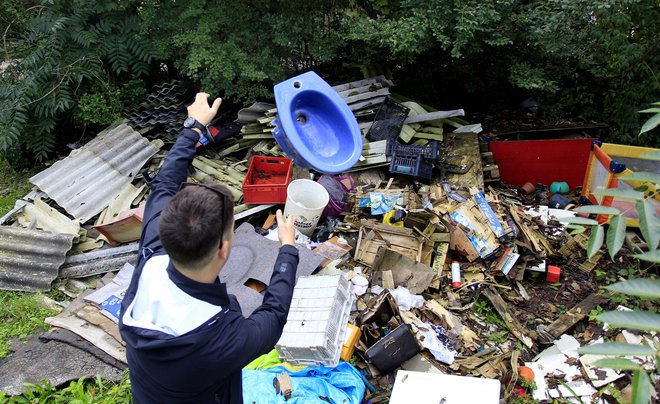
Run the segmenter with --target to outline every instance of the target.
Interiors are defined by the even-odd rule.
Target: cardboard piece
[[[484,216],[481,210],[477,205],[474,200],[470,199],[460,204],[450,212],[450,217],[453,223],[453,228],[451,228],[452,240],[452,246],[454,250],[465,256],[469,261],[473,261],[478,258],[485,258],[497,250],[500,245],[495,234],[491,228],[489,223],[489,219]],[[497,221],[493,214],[493,219]]]
[[[325,259],[321,264],[322,267],[327,267],[332,261],[339,260],[339,264],[349,258],[349,253],[353,248],[342,238],[334,236],[312,250],[316,253],[324,257]]]
[[[511,270],[520,256],[520,254],[515,253],[513,247],[507,247],[503,249],[503,253],[497,261],[494,268],[495,272],[500,272],[508,276]]]
[[[134,268],[131,264],[126,263],[122,269],[117,274],[112,281],[100,289],[84,297],[84,300],[90,302],[97,304],[101,309],[100,313],[104,315],[116,323],[118,323],[118,311],[122,300],[130,283],[133,274]]]
[[[359,262],[368,266],[372,266],[376,255],[380,247],[386,247],[390,250],[397,252],[418,262],[422,262],[422,252],[424,245],[423,238],[415,235],[412,229],[383,224],[375,224],[371,222],[362,220],[360,231],[354,259]]]
[[[456,404],[463,403],[498,404],[500,397],[500,384],[499,380],[463,376],[459,376],[398,370],[390,399],[390,404],[402,404],[415,403],[419,404],[434,403]]]
[[[380,247],[374,259],[373,268],[374,271],[391,271],[393,276],[395,286],[404,286],[413,294],[420,294],[429,287],[435,275],[433,268],[416,261],[395,251],[390,250],[385,247]]]

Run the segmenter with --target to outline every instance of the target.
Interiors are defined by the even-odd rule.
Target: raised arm
[[[198,93],[193,103],[187,109],[189,118],[193,118],[195,123],[190,124],[188,128],[184,128],[167,156],[157,176],[152,185],[152,191],[147,200],[143,219],[142,234],[140,242],[140,255],[152,254],[161,250],[162,246],[160,242],[158,225],[160,213],[169,200],[175,195],[182,183],[186,181],[190,165],[195,156],[196,145],[202,132],[197,126],[205,127],[214,118],[221,104],[221,98],[216,98],[211,107],[208,102],[209,94],[203,93]],[[188,118],[187,123],[192,121]]]
[[[282,217],[282,212],[278,209],[277,216],[279,237],[281,245],[280,251],[274,267],[273,273],[261,306],[248,318],[244,322],[242,329],[243,337],[242,357],[236,362],[241,368],[257,357],[271,350],[280,337],[288,315],[294,289],[298,262],[298,252],[295,245],[294,222],[294,217],[290,217],[285,221]]]

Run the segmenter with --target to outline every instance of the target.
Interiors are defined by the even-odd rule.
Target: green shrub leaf
[[[635,372],[632,383],[632,389],[633,393],[632,402],[634,404],[647,404],[650,402],[652,393],[652,386],[648,374],[645,372],[640,370]]]
[[[652,348],[645,345],[635,345],[626,343],[614,342],[607,342],[605,343],[601,343],[584,346],[578,349],[579,354],[605,355],[620,356],[646,356],[655,354],[655,350]]]
[[[660,331],[660,314],[638,311],[608,311],[597,316],[598,320],[606,323],[615,328],[620,328],[650,331]]]
[[[636,363],[630,360],[622,358],[605,358],[596,361],[592,365],[599,368],[608,368],[620,370],[637,370],[641,367]]]
[[[636,254],[632,255],[632,257],[645,261],[656,263],[660,263],[660,250],[655,250],[653,251],[641,254]]]
[[[591,205],[587,206],[582,206],[572,210],[579,213],[600,214],[613,215],[618,215],[621,213],[618,209],[611,207],[596,205]]]
[[[642,134],[651,130],[658,126],[660,123],[660,114],[656,114],[647,120],[643,125],[641,129],[639,134]]]
[[[598,251],[601,247],[603,243],[604,239],[604,227],[597,225],[593,226],[592,225],[591,234],[588,241],[587,248],[587,255],[590,260]]]
[[[616,254],[622,246],[625,238],[626,224],[626,218],[620,215],[616,215],[611,218],[609,227],[607,233],[607,247],[611,258],[613,259]]]
[[[650,250],[656,250],[657,247],[660,240],[660,220],[656,214],[655,209],[651,201],[637,201],[636,206],[639,215],[640,229]]]
[[[593,219],[578,217],[562,217],[557,219],[560,222],[566,223],[570,223],[586,225],[598,225],[597,221]]]
[[[572,235],[574,235],[582,233],[586,231],[586,227],[580,225],[570,224],[566,226],[567,228],[573,230],[569,233]]]
[[[633,279],[619,282],[606,286],[605,288],[611,291],[628,295],[641,297],[647,299],[660,299],[660,280],[656,279],[651,279],[641,278],[639,279]]]
[[[606,189],[602,189],[593,191],[594,196],[595,195],[608,197],[608,196],[617,198],[621,199],[638,200],[643,200],[644,198],[643,193],[627,189],[611,188]]]

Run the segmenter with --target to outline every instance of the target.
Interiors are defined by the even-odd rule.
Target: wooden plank
[[[333,85],[333,89],[338,92],[342,92],[353,88],[357,88],[362,87],[366,85],[377,83],[382,83],[386,86],[394,86],[393,82],[387,79],[384,75],[380,75],[366,79],[359,80],[334,86]]]
[[[522,341],[524,345],[530,348],[534,345],[530,337],[526,336],[523,331],[524,329],[518,320],[513,316],[508,307],[497,291],[496,291],[490,287],[482,292],[488,298],[502,318],[507,327],[518,339]]]
[[[381,89],[384,87],[382,83],[374,82],[376,83],[372,83],[362,86],[358,87],[350,88],[346,90],[338,92],[339,95],[344,99],[345,99],[351,96]]]
[[[605,302],[607,299],[595,293],[593,293],[586,298],[548,326],[545,330],[551,337],[558,338],[563,334],[584,318],[593,309],[598,305]],[[554,341],[546,339],[541,333],[541,342],[548,345]]]
[[[406,124],[425,122],[441,119],[445,119],[451,117],[462,116],[466,115],[463,109],[457,109],[459,110],[445,111],[440,111],[430,112],[413,116],[408,117],[404,122]]]
[[[432,134],[421,132],[416,132],[413,136],[413,138],[425,139],[439,141],[443,141],[444,137],[444,135],[440,134]]]
[[[343,98],[346,104],[352,104],[357,102],[375,98],[377,97],[386,96],[390,94],[389,88],[382,88],[375,91],[368,92],[347,97]]]

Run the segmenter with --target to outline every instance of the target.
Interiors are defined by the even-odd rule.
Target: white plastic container
[[[345,337],[352,300],[349,283],[342,274],[331,276],[318,276],[300,277],[294,290],[291,306],[282,335],[276,346],[283,360],[300,365],[322,365],[333,367],[337,365],[339,361]]]
[[[307,236],[311,236],[312,232],[316,227],[320,217],[329,200],[329,195],[326,189],[315,181],[304,179],[293,180],[288,186],[287,191],[287,197],[284,212],[285,218],[292,215],[296,217],[295,226],[299,231]]]

